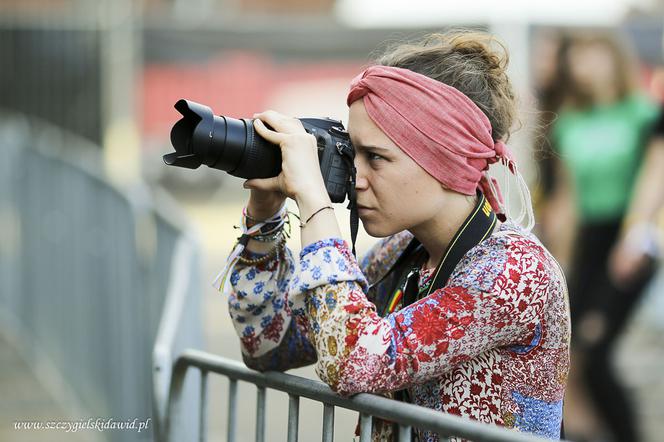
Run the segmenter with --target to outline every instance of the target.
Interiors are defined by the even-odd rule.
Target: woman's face
[[[359,216],[367,233],[375,237],[385,237],[401,231],[415,227],[429,220],[440,213],[440,208],[444,205],[448,191],[442,188],[441,184],[417,164],[392,141],[369,117],[361,98],[350,105],[348,130],[356,152],[355,163],[357,170],[357,201],[359,209]]]
[[[574,44],[569,50],[568,59],[570,67],[570,73],[575,84],[584,90],[595,95],[599,94],[604,95],[609,88],[611,93],[616,89],[616,73],[617,65],[612,52],[605,44],[597,43]]]

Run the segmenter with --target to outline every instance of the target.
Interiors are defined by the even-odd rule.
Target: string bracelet
[[[334,210],[333,206],[328,205],[320,208],[313,213],[313,214],[308,217],[306,221],[302,222],[300,217],[296,215],[295,216],[300,220],[300,224],[299,226],[301,229],[305,227],[316,215],[324,210],[329,209]]]
[[[242,225],[243,233],[249,234],[250,236],[269,235],[279,231],[283,228],[284,224],[288,223],[289,219],[284,204],[276,214],[265,220],[259,220],[249,215],[246,207],[243,208],[241,221]],[[252,223],[251,227],[247,221],[251,221]]]
[[[288,219],[287,212],[284,203],[276,214],[265,220],[257,223],[249,227],[247,224],[247,212],[245,206],[241,219],[241,226],[238,227],[242,232],[236,243],[232,252],[229,256],[224,267],[219,273],[213,282],[213,286],[219,291],[223,291],[235,265],[239,260],[241,254],[245,249],[249,240],[253,237],[257,238],[261,237],[265,240],[274,238],[275,240],[283,232],[283,228]],[[278,244],[273,250],[280,248]]]

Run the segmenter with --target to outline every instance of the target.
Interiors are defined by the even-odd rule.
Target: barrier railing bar
[[[412,427],[408,425],[399,425],[399,433],[398,438],[399,442],[410,442],[411,440]]]
[[[237,409],[237,380],[229,378],[229,388],[228,411],[227,440],[229,442],[235,442],[236,429]]]
[[[299,411],[299,397],[293,394],[289,394],[289,401],[288,424],[288,429],[287,442],[298,442]]]
[[[361,413],[360,422],[360,442],[371,442],[372,424],[372,419],[371,415],[365,413]]]
[[[262,373],[249,369],[239,361],[229,360],[219,356],[188,348],[179,356],[174,365],[171,381],[165,430],[167,438],[179,410],[184,376],[187,370],[191,366],[203,369],[265,388],[269,388],[332,405],[359,412],[405,425],[443,434],[452,434],[460,438],[470,439],[479,442],[546,442],[550,440],[529,434],[513,431],[494,425],[480,423],[470,419],[443,413],[413,404],[398,402],[380,396],[363,393],[357,394],[350,398],[344,398],[335,393],[324,383],[279,372],[268,372]]]
[[[266,388],[263,386],[257,386],[257,393],[256,416],[256,442],[265,442],[265,415],[266,393]]]
[[[334,406],[325,402],[323,412],[323,419],[322,442],[333,442],[334,436],[334,412],[335,414]]]
[[[199,408],[200,412],[199,417],[199,442],[205,442],[207,438],[207,389],[208,371],[204,370],[201,370],[200,385],[200,404]]]

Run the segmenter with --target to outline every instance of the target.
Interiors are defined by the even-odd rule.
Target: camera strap
[[[396,283],[388,293],[393,292],[390,300],[384,307],[383,316],[394,312],[400,303],[406,306],[424,297],[428,296],[436,290],[445,286],[453,271],[466,253],[490,235],[495,227],[497,220],[496,214],[492,209],[490,203],[482,193],[478,191],[478,200],[472,212],[461,225],[450,242],[440,262],[436,268],[430,284],[421,291],[419,289],[419,274],[421,266],[428,256],[422,245],[416,238],[412,239],[392,268],[381,280],[385,279],[389,274],[396,274],[400,275]]]
[[[466,218],[457,231],[450,242],[428,285],[419,290],[419,272],[428,255],[420,242],[415,238],[408,244],[394,265],[381,280],[392,274],[400,275],[396,283],[388,292],[393,292],[390,300],[383,309],[383,317],[394,312],[399,304],[407,306],[431,294],[436,290],[445,286],[453,271],[466,253],[490,235],[493,231],[497,222],[497,217],[486,197],[478,190],[478,200],[470,215]],[[412,403],[408,390],[404,389],[394,392],[394,400]]]
[[[350,210],[350,225],[352,248],[352,252],[355,257],[357,257],[355,246],[356,241],[359,228],[359,215],[357,207],[356,194],[356,169],[354,165],[354,157],[355,153],[352,147],[348,144],[339,142],[337,145],[337,150],[349,171],[349,180],[347,188],[347,194],[349,201],[347,208]]]

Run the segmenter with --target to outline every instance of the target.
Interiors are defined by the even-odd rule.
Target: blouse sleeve
[[[359,263],[361,270],[369,284],[373,284],[389,271],[413,237],[411,233],[407,231],[403,231],[393,235],[379,240],[364,256]]]
[[[318,354],[317,375],[341,395],[362,392],[384,392],[398,390],[409,384],[423,382],[440,376],[457,365],[495,347],[511,345],[530,345],[536,337],[542,309],[548,293],[549,275],[541,257],[536,255],[532,242],[491,238],[483,243],[503,241],[501,245],[494,244],[470,262],[461,263],[447,286],[434,292],[429,296],[385,318],[378,316],[374,305],[365,297],[366,283],[346,243],[336,239],[317,243],[303,250],[300,258],[303,271],[291,284],[290,296],[305,294],[306,312],[311,326],[310,336]]]
[[[291,299],[288,295],[288,286],[296,268],[290,249],[284,246],[278,256],[260,264],[251,266],[237,262],[230,279],[232,289],[228,299],[229,312],[236,331],[240,338],[243,360],[248,367],[261,371],[270,370],[284,370],[311,364],[316,361],[316,353],[307,336],[309,322],[303,310],[303,304]],[[243,256],[250,259],[262,256],[245,251]]]
[[[228,301],[230,315],[237,333],[240,338],[243,359],[248,367],[259,370],[283,370],[311,364],[316,361],[316,352],[308,338],[309,320],[304,311],[304,294],[289,295],[288,290],[297,268],[290,249],[285,246],[279,256],[267,262],[253,266],[237,264],[231,276],[232,289]],[[413,236],[407,232],[401,232],[376,243],[362,260],[362,270],[347,277],[364,280],[363,272],[367,273],[371,282],[387,271],[400,252]],[[340,281],[348,270],[345,260],[339,259],[327,267],[339,267],[329,273],[334,281]],[[245,251],[243,256],[250,259],[262,256]]]

